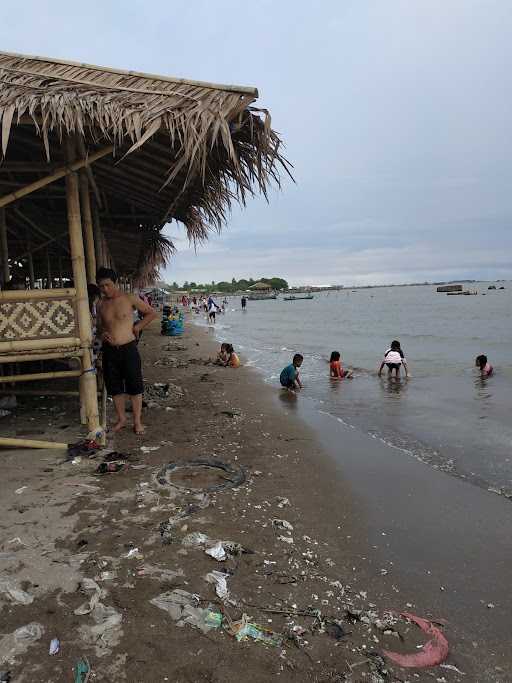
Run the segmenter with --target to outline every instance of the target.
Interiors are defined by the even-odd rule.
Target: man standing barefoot
[[[114,433],[121,430],[126,424],[125,400],[127,395],[131,398],[135,434],[141,435],[145,432],[141,420],[143,384],[141,360],[137,345],[139,334],[158,314],[138,296],[122,292],[117,285],[117,274],[112,269],[100,268],[97,274],[97,280],[102,296],[98,309],[98,321],[99,331],[103,344],[103,372],[107,391],[113,398],[117,417],[117,421],[113,428]],[[134,324],[133,319],[134,308],[143,317]]]

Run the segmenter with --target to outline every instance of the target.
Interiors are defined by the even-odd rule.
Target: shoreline
[[[489,640],[464,627],[464,610],[444,628],[452,650],[447,662],[465,672],[465,678],[450,669],[420,669],[407,672],[366,655],[384,649],[411,651],[425,639],[403,624],[398,626],[405,644],[369,624],[347,616],[347,609],[381,613],[386,609],[407,609],[424,617],[442,619],[447,603],[427,603],[429,595],[416,571],[408,579],[416,589],[399,585],[395,571],[382,574],[384,555],[375,555],[370,519],[361,492],[369,472],[359,472],[359,485],[355,486],[352,461],[361,461],[361,443],[344,443],[345,463],[332,457],[334,445],[326,443],[326,430],[309,422],[300,405],[293,415],[288,404],[283,411],[278,391],[265,384],[254,369],[206,366],[199,361],[213,354],[213,341],[207,329],[187,323],[184,338],[161,337],[155,324],[143,336],[142,349],[146,380],[172,382],[172,398],[145,412],[147,435],[139,440],[127,430],[115,437],[113,447],[132,456],[127,468],[113,475],[93,477],[97,460],[58,465],[56,452],[2,451],[6,476],[0,488],[6,507],[0,526],[0,552],[13,557],[2,560],[2,576],[18,577],[35,597],[33,604],[3,606],[4,633],[35,620],[45,625],[45,637],[17,658],[21,664],[11,666],[15,680],[63,680],[80,654],[87,653],[98,680],[157,681],[241,680],[266,681],[278,674],[283,681],[369,680],[371,672],[383,681],[406,680],[433,681],[432,673],[449,681],[503,681],[512,679],[505,627],[506,605],[497,603],[494,610],[477,604],[478,619],[494,618],[495,656],[486,650]],[[211,631],[205,635],[190,626],[176,627],[167,613],[148,602],[160,594],[174,588],[194,592],[235,620],[245,613],[255,622],[282,635],[292,624],[308,629],[296,647],[291,640],[285,648],[266,647],[254,641],[238,643],[224,631]],[[235,489],[209,494],[210,504],[173,527],[170,543],[162,543],[162,526],[186,501],[158,484],[154,475],[170,461],[186,462],[205,455],[246,470],[247,481]],[[102,582],[102,602],[122,618],[117,628],[101,645],[83,639],[92,617],[74,615],[72,610],[85,600],[76,583],[98,575],[98,561],[107,563],[103,570],[115,572],[116,578]],[[183,537],[194,531],[240,543],[253,552],[218,564],[199,549],[182,546]],[[338,619],[346,635],[338,641],[315,627],[315,618],[279,613],[318,609],[325,619]],[[230,569],[228,584],[234,603],[221,603],[203,577],[208,571]],[[62,653],[55,658],[47,656],[47,644],[57,630],[62,640]],[[294,531],[273,530],[272,519],[286,519]],[[26,545],[14,548],[8,541],[17,535]],[[458,598],[448,589],[440,595],[453,602]],[[135,546],[141,559],[125,557]],[[169,365],[153,365],[164,358],[172,358]],[[58,566],[58,581],[47,573]],[[25,484],[29,491],[19,495],[14,492]],[[141,445],[158,448],[144,454]],[[353,670],[347,665],[365,661]],[[39,543],[30,545],[27,534]],[[27,509],[20,515],[20,503]]]

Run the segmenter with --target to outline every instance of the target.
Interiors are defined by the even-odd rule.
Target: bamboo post
[[[51,267],[50,253],[48,248],[46,248],[47,271],[47,278],[48,284],[47,289],[52,289],[53,287],[53,281]]]
[[[68,448],[68,444],[64,443],[18,438],[10,438],[0,437],[0,447],[11,447],[30,448],[53,449],[59,449],[64,450]]]
[[[96,202],[92,202],[92,216],[93,222],[94,242],[96,262],[96,268],[104,265],[103,250],[103,238],[102,238],[100,221],[98,207]]]
[[[34,290],[35,282],[35,277],[33,260],[32,253],[33,252],[29,251],[27,256],[28,262],[29,279],[30,283],[30,288]]]
[[[4,286],[10,281],[10,274],[8,254],[7,229],[5,215],[5,209],[0,208],[0,265],[1,269],[0,278]]]
[[[96,260],[91,203],[89,188],[89,183],[86,171],[83,168],[80,172],[80,204],[84,237],[87,279],[89,283],[95,283],[96,279]]]
[[[66,191],[68,223],[74,284],[76,291],[76,305],[81,346],[83,350],[82,363],[82,374],[80,384],[81,402],[84,407],[89,431],[97,430],[100,426],[99,419],[96,376],[92,369],[92,356],[91,352],[92,336],[92,327],[88,301],[86,272],[84,258],[84,248],[82,234],[79,189],[79,181],[76,173],[72,172],[66,176]],[[69,165],[73,163],[75,152],[75,144],[73,138],[68,137],[66,141],[67,145],[67,157]]]

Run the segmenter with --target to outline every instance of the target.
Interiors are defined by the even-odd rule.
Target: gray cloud
[[[282,192],[272,194],[269,206],[261,198],[250,202],[245,212],[235,209],[224,236],[193,254],[174,223],[167,230],[179,238],[180,251],[166,273],[168,280],[211,280],[246,275],[282,275],[297,283],[367,283],[463,277],[512,277],[510,224],[512,217],[512,138],[509,133],[512,105],[508,84],[511,59],[512,4],[506,0],[352,0],[311,3],[293,1],[245,3],[229,0],[153,1],[68,3],[61,0],[45,3],[26,0],[22,17],[17,6],[5,2],[0,10],[0,35],[4,50],[40,54],[200,79],[259,86],[261,104],[271,109],[274,127],[284,135],[290,160],[294,163],[297,186],[285,181]]]

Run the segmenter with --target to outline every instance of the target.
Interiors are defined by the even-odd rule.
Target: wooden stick
[[[83,373],[80,379],[81,401],[84,405],[89,431],[97,430],[100,426],[97,393],[96,374],[89,371],[93,364],[91,352],[92,334],[92,325],[89,307],[87,288],[87,281],[84,257],[84,248],[82,234],[78,177],[76,173],[68,173],[66,177],[67,210],[73,274],[76,291],[76,306],[81,344],[83,349],[82,364]],[[67,159],[70,167],[74,166],[75,144],[73,138],[69,137],[66,142],[67,148]]]
[[[28,448],[51,449],[67,450],[68,444],[58,442],[54,442],[38,440],[34,440],[19,438],[12,438],[0,437],[0,447],[11,447]]]
[[[16,191],[0,197],[0,207],[4,207],[17,200],[33,192],[42,188],[63,177],[67,177],[74,172],[109,154],[114,150],[114,146],[112,145],[97,151],[85,158],[71,163],[65,166],[61,167],[56,171],[51,174],[32,183]]]
[[[5,214],[5,209],[0,208],[0,268],[1,266],[0,279],[4,286],[10,281],[10,272],[8,256],[7,228]]]
[[[96,283],[96,261],[91,204],[89,189],[89,184],[86,172],[83,168],[79,173],[80,191],[80,202],[86,261],[86,270],[88,283]]]
[[[81,370],[73,370],[71,371],[59,371],[36,373],[13,375],[5,375],[0,378],[0,384],[12,382],[12,383],[29,381],[36,381],[44,379],[56,379],[68,377],[79,377],[83,374]],[[47,390],[43,390],[44,393]]]

